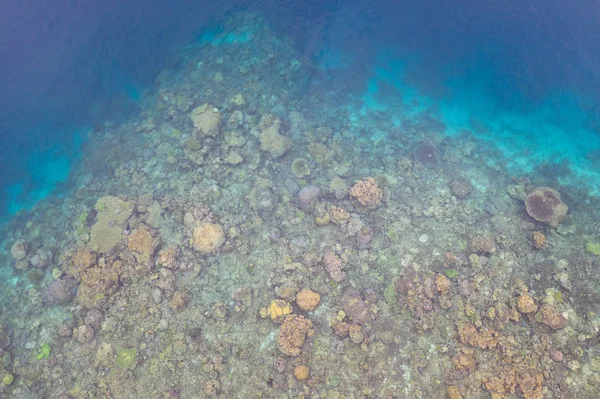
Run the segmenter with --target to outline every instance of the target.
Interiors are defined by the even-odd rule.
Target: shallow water
[[[598,55],[590,52],[576,65],[567,61],[589,50],[587,38],[599,32],[584,18],[577,34],[570,20],[586,9],[573,8],[570,17],[542,7],[523,9],[509,2],[501,9],[467,4],[452,8],[380,3],[375,8],[353,3],[283,7],[222,8],[181,22],[181,34],[167,33],[186,8],[170,9],[162,22],[164,38],[144,60],[163,57],[135,79],[135,61],[116,75],[98,66],[97,87],[72,79],[80,94],[68,98],[56,91],[69,111],[36,103],[42,111],[29,138],[5,139],[3,161],[14,170],[4,178],[6,214],[0,237],[0,397],[28,398],[596,398],[600,393],[600,349],[598,342],[600,288],[598,166],[597,100],[592,93],[596,81],[586,74]],[[115,21],[86,49],[95,55],[123,32]],[[12,108],[3,123],[19,133],[20,113]],[[155,9],[139,27],[150,25]],[[564,36],[552,31],[560,23]]]

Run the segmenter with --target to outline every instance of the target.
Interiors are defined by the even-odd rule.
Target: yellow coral
[[[293,313],[292,312],[292,308],[290,303],[284,300],[273,300],[265,310],[261,310],[261,316],[265,319],[268,315],[273,321],[279,317]]]

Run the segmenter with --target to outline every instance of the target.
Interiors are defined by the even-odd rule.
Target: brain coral
[[[562,201],[559,193],[554,189],[546,187],[539,187],[534,190],[526,197],[525,202],[526,209],[529,216],[540,222],[545,223],[552,227],[557,227],[568,211],[568,206]]]
[[[304,288],[296,294],[296,303],[301,310],[306,311],[312,311],[316,309],[320,302],[320,295],[316,292],[308,288]]]
[[[206,254],[211,253],[220,247],[225,241],[225,236],[223,228],[220,224],[210,223],[203,223],[195,228],[193,232],[193,247],[199,252]]]

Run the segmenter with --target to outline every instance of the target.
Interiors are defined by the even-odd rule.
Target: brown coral
[[[488,235],[480,235],[473,238],[471,242],[471,248],[472,252],[479,254],[492,254],[496,252],[496,246],[494,238]]]
[[[87,247],[78,247],[75,251],[69,258],[67,262],[67,273],[76,279],[80,279],[83,272],[96,264],[98,257],[97,253],[93,251]]]
[[[518,383],[521,390],[525,399],[543,399],[542,386],[544,378],[542,372],[534,369],[529,369],[518,374]]]
[[[301,310],[306,311],[312,311],[317,308],[320,302],[320,295],[316,292],[310,289],[304,288],[296,294],[296,303]]]
[[[479,332],[471,323],[463,323],[458,325],[458,329],[459,337],[462,343],[477,347],[484,349],[490,349],[495,347],[498,343],[498,334],[496,331],[483,327]]]
[[[201,253],[206,254],[212,253],[220,247],[225,241],[225,234],[223,228],[220,224],[210,223],[203,223],[195,228],[193,232],[193,243],[194,249]]]
[[[540,312],[542,316],[542,323],[547,325],[554,330],[563,328],[567,321],[551,304],[545,304],[541,307]]]
[[[153,256],[158,245],[158,240],[148,226],[142,224],[135,229],[134,229],[128,237],[127,243],[128,247],[134,254],[139,264],[148,266]]]
[[[350,215],[348,211],[340,207],[334,206],[333,205],[329,212],[330,214],[331,221],[334,223],[340,223],[346,221],[350,219]]]
[[[307,379],[308,379],[310,370],[308,366],[304,365],[297,365],[294,370],[294,374],[295,378],[299,381],[303,381]]]
[[[92,308],[97,307],[102,304],[105,300],[117,290],[120,279],[119,271],[123,266],[121,261],[112,262],[114,263],[98,265],[87,270],[81,275],[81,282],[78,288],[77,294],[77,298],[81,305],[87,308]]]
[[[359,180],[350,190],[350,195],[355,199],[362,205],[368,208],[374,208],[380,205],[382,201],[383,197],[383,193],[382,189],[378,186],[376,181],[371,177],[363,180]]]
[[[545,223],[552,227],[557,227],[567,213],[568,207],[561,199],[560,194],[554,189],[547,187],[538,187],[528,195],[525,200],[525,204],[528,215],[539,222]]]
[[[157,264],[161,266],[169,269],[173,269],[177,268],[178,264],[178,259],[179,255],[177,247],[168,247],[160,250],[157,256]]]
[[[206,103],[196,108],[191,112],[190,117],[196,129],[204,136],[209,136],[213,137],[218,134],[221,123],[221,115],[215,107],[207,103]]]
[[[519,311],[523,313],[528,314],[536,312],[538,308],[533,299],[529,294],[522,294],[524,295],[520,295],[517,299],[517,307]]]
[[[442,274],[436,274],[435,279],[435,283],[437,291],[442,294],[446,294],[450,289],[451,283],[448,277]]]
[[[301,348],[305,342],[307,337],[311,337],[314,333],[312,329],[312,322],[304,316],[291,314],[284,319],[277,336],[277,346],[281,352],[289,356],[299,356],[301,352]]]

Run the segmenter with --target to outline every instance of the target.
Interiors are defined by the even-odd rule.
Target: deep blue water
[[[178,61],[177,52],[215,27],[225,14],[245,9],[260,11],[268,23],[296,46],[302,64],[311,66],[316,76],[329,78],[332,89],[355,97],[364,113],[374,109],[392,113],[400,98],[435,99],[450,131],[467,127],[476,118],[492,133],[486,137],[497,144],[519,169],[533,168],[535,162],[560,162],[563,156],[581,174],[594,180],[598,164],[585,155],[600,147],[600,49],[600,1],[588,0],[575,2],[519,1],[488,2],[474,1],[376,1],[218,2],[184,0],[172,2],[125,0],[38,3],[30,1],[6,0],[0,15],[0,148],[0,214],[4,217],[57,191],[80,155],[81,144],[97,122],[123,120],[138,110],[138,102],[152,93],[153,81],[163,68]],[[529,159],[519,152],[528,146]]]

